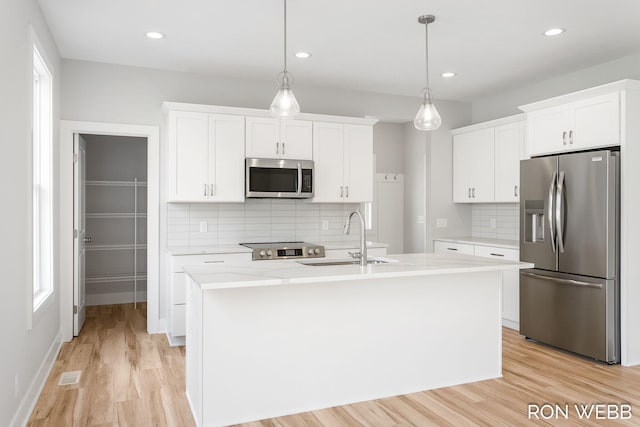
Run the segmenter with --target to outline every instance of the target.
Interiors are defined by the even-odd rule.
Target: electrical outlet
[[[496,219],[494,218],[493,217],[490,221],[490,227],[491,229],[495,229],[497,225]]]
[[[447,228],[448,224],[447,218],[437,218],[436,221],[436,228]]]
[[[199,226],[201,234],[202,233],[206,233],[208,228],[208,224],[207,221],[200,221]]]
[[[18,397],[20,389],[19,377],[19,373],[16,373],[14,379],[14,397]]]
[[[419,215],[418,217],[417,215],[417,223],[420,224],[424,224],[425,222],[425,217],[423,215]]]
[[[328,231],[329,229],[329,220],[322,220],[321,223],[321,227],[323,231]]]

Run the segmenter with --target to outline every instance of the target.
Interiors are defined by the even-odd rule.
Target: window
[[[53,291],[53,271],[52,186],[52,76],[40,53],[34,43],[33,48],[33,95],[32,140],[32,213],[33,227],[32,256],[33,268],[32,272],[33,288],[33,308],[35,312]]]

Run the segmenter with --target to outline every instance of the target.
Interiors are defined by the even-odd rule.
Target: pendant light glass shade
[[[300,112],[300,107],[293,92],[290,87],[290,78],[292,81],[292,76],[286,72],[282,72],[279,76],[281,79],[280,88],[276,94],[270,107],[270,112],[274,117],[289,118],[294,116]]]
[[[426,87],[423,91],[423,102],[414,120],[414,125],[416,129],[425,131],[438,129],[441,124],[441,118],[436,108],[431,100],[430,92]]]
[[[424,131],[436,130],[440,127],[442,120],[436,108],[431,99],[431,92],[429,86],[428,55],[428,25],[436,20],[433,15],[423,15],[418,18],[418,22],[425,25],[425,45],[426,51],[425,55],[426,61],[426,85],[422,93],[423,101],[418,111],[414,120],[414,125],[416,129]]]
[[[300,107],[290,86],[293,84],[293,77],[287,70],[287,9],[286,0],[284,0],[284,68],[277,78],[280,88],[276,94],[270,107],[270,111],[272,116],[280,118],[292,118],[300,112]]]

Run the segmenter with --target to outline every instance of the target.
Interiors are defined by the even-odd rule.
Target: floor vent
[[[60,377],[60,379],[58,385],[62,386],[67,385],[69,385],[78,384],[80,379],[81,373],[81,371],[71,371],[67,372],[63,372]]]

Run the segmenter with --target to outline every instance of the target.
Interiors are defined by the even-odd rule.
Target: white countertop
[[[183,246],[169,247],[166,252],[171,256],[190,255],[215,254],[234,253],[250,253],[252,250],[239,244],[227,244],[229,245],[209,246]],[[328,250],[353,249],[359,248],[359,241],[337,241],[333,242],[319,242]],[[388,244],[368,241],[366,246],[369,248],[385,248],[389,246]]]
[[[183,270],[204,290],[255,287],[324,282],[331,282],[355,280],[415,276],[422,276],[476,272],[512,270],[522,268],[533,268],[533,264],[510,261],[504,261],[458,254],[422,253],[420,254],[399,254],[381,258],[388,258],[399,261],[385,264],[373,264],[366,267],[364,271],[357,265],[319,266],[302,265],[297,262],[288,260],[268,261],[258,261],[238,263],[213,264],[185,266]]]
[[[488,238],[468,237],[440,237],[433,239],[436,241],[442,241],[455,243],[470,244],[488,246],[519,250],[519,241],[515,240],[495,239]]]

